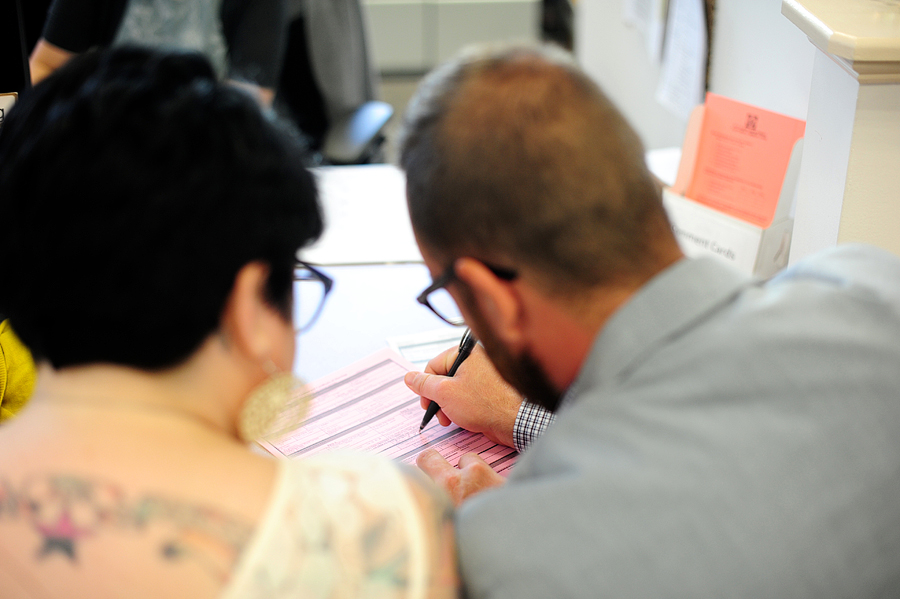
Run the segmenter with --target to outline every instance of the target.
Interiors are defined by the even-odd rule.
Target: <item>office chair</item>
[[[393,114],[393,108],[387,103],[374,100],[374,76],[367,49],[363,16],[358,0],[309,0],[295,10],[288,25],[287,39],[281,76],[276,96],[276,108],[293,119],[307,140],[314,162],[324,164],[359,164],[382,161],[381,148],[384,141],[384,129]]]

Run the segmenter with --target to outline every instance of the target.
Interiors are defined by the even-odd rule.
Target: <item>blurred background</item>
[[[570,50],[574,47],[574,22],[573,7],[569,0],[524,0],[435,2],[428,0],[363,0],[363,6],[370,25],[371,52],[376,69],[380,75],[380,96],[395,109],[395,117],[388,127],[386,158],[392,161],[394,132],[402,112],[423,74],[470,43],[500,40],[542,40],[554,42]]]
[[[323,151],[329,134],[334,138],[331,163],[391,161],[397,121],[422,75],[469,43],[502,40],[549,40],[573,51],[578,61],[616,103],[637,130],[649,150],[681,146],[691,108],[702,102],[706,90],[800,119],[806,119],[815,50],[802,31],[781,14],[783,0],[482,0],[222,0],[222,6],[284,3],[281,78],[275,85],[275,109],[296,121],[309,135],[311,151]],[[0,93],[21,91],[27,77],[27,59],[41,36],[50,1],[80,7],[90,5],[164,5],[177,0],[6,0],[0,19]],[[377,150],[362,147],[353,136],[361,128],[373,136]],[[252,22],[244,23],[253,37],[276,35]],[[209,6],[200,0],[192,6]]]
[[[306,135],[312,152],[327,150],[328,133],[367,102],[380,100],[386,103],[355,116],[367,127],[378,129],[375,152],[337,147],[337,155],[324,158],[324,163],[391,161],[396,124],[422,75],[469,43],[496,40],[551,40],[571,50],[573,46],[573,12],[570,0],[284,0],[281,77],[274,89],[276,111],[294,120]],[[49,12],[80,10],[94,16],[81,18],[77,26],[82,33],[97,22],[115,22],[117,13],[121,22],[128,23],[128,11],[140,4],[158,11],[159,16],[178,12],[166,6],[172,0],[93,0],[79,7],[77,0],[9,0],[10,9],[4,12],[0,34],[0,93],[22,91],[36,71],[34,61],[29,75],[27,60],[43,37],[66,51],[77,53],[85,48],[66,48],[44,29]],[[275,35],[270,24],[263,24],[258,15],[278,3],[268,0],[264,9],[262,0],[224,0],[221,10],[227,45],[242,36],[269,38]],[[240,11],[255,21],[243,33],[229,36],[228,12]],[[97,44],[105,45],[104,36],[114,35],[116,24],[109,33],[98,34]],[[343,122],[344,129],[360,123]],[[355,153],[340,157],[341,150]]]

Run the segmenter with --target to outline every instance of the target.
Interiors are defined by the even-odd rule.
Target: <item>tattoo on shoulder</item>
[[[37,560],[64,559],[74,564],[78,562],[79,547],[105,535],[147,535],[156,544],[159,558],[171,562],[193,561],[217,579],[225,580],[252,534],[253,525],[215,509],[159,495],[148,494],[138,497],[128,497],[116,484],[74,475],[48,474],[27,477],[14,482],[0,476],[0,520],[18,520],[26,522],[35,533],[35,556]]]

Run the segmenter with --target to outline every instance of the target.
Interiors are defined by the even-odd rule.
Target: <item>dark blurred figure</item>
[[[31,54],[30,66],[32,82],[39,81],[64,64],[73,56],[94,47],[121,45],[137,45],[199,51],[211,61],[219,77],[243,84],[264,105],[270,104],[273,98],[282,57],[285,25],[284,0],[222,0],[221,5],[207,2],[167,2],[147,0],[53,0],[41,36]]]
[[[545,41],[555,43],[572,52],[574,43],[574,18],[572,6],[569,0],[542,0],[541,39]]]
[[[20,92],[30,85],[30,78],[27,59],[28,55],[22,5],[21,0],[12,0],[12,10],[5,13],[0,20],[0,71],[0,93]]]

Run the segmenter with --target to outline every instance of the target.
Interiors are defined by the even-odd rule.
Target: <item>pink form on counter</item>
[[[700,133],[693,176],[685,194],[688,198],[756,226],[766,228],[772,224],[790,157],[796,141],[804,136],[805,122],[791,117],[746,104],[708,92],[703,115],[702,128]]]
[[[434,448],[454,466],[464,453],[477,453],[500,474],[507,475],[518,455],[514,449],[493,443],[482,434],[469,432],[455,425],[443,428],[435,418],[422,433],[417,432],[423,413],[418,396],[412,393],[403,382],[404,375],[415,367],[391,349],[383,349],[308,386],[313,396],[306,419],[299,428],[274,434],[258,442],[264,449],[278,457],[299,458],[333,450],[353,450],[384,455],[397,461],[414,465],[417,454],[428,447]]]

